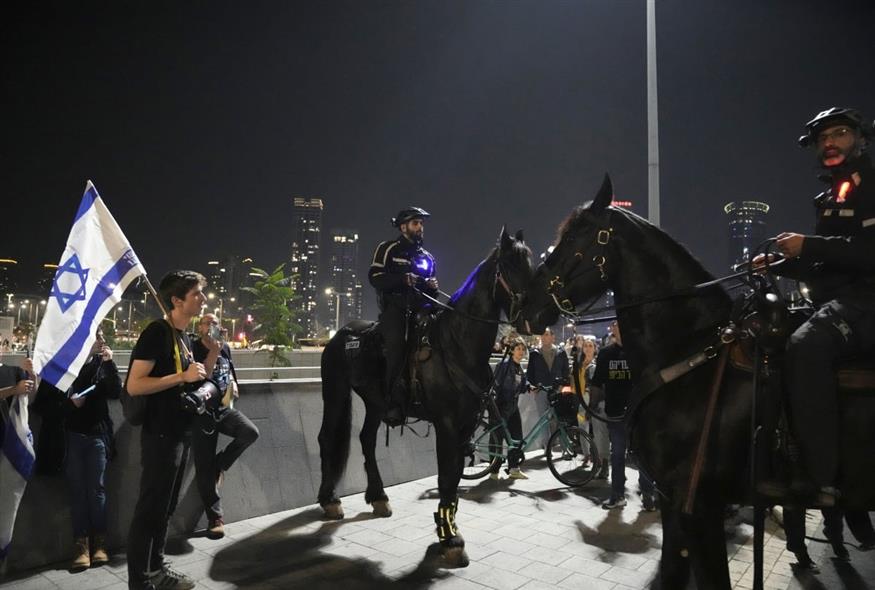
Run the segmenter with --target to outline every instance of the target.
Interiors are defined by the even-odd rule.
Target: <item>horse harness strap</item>
[[[708,399],[703,427],[697,447],[692,466],[689,485],[687,491],[687,495],[682,512],[692,514],[695,498],[705,461],[708,442],[716,408],[717,399],[721,386],[728,358],[729,348],[724,345],[720,352],[720,357],[717,365]]]

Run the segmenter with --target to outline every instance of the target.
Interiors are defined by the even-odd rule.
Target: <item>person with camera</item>
[[[203,363],[206,372],[216,385],[222,399],[211,411],[202,413],[196,418],[192,442],[198,489],[205,508],[208,524],[207,533],[210,538],[218,539],[224,536],[223,514],[219,492],[225,473],[248,447],[260,436],[257,427],[241,412],[233,406],[233,401],[240,396],[229,345],[224,341],[228,331],[220,328],[215,314],[207,313],[201,317],[199,324],[200,338],[193,342],[192,351],[195,361]],[[216,452],[219,432],[233,440],[221,451]]]
[[[139,590],[171,589],[182,590],[193,588],[196,582],[171,568],[163,556],[170,517],[175,509],[189,447],[193,414],[184,410],[182,394],[206,379],[204,364],[192,360],[190,342],[184,330],[206,302],[203,290],[207,280],[195,271],[177,270],[167,274],[159,283],[159,296],[168,313],[164,319],[152,321],[141,334],[132,352],[126,387],[129,396],[148,396],[141,434],[141,453],[142,471],[139,494],[130,528],[127,547],[129,588]]]
[[[431,215],[420,207],[410,207],[400,211],[391,221],[401,233],[396,239],[383,242],[377,247],[368,273],[369,281],[377,291],[380,311],[379,327],[383,340],[386,358],[385,380],[387,409],[384,420],[390,425],[398,425],[403,422],[406,397],[405,380],[401,374],[404,367],[411,319],[418,311],[428,305],[428,301],[416,292],[419,290],[435,298],[438,292],[438,282],[435,276],[435,265],[433,256],[423,248],[424,220]]]

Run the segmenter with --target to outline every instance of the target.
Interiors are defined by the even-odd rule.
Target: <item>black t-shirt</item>
[[[192,421],[192,415],[182,409],[180,398],[181,386],[174,387],[148,395],[145,419],[143,425],[145,431],[155,434],[164,434],[181,437],[190,426]],[[156,362],[148,376],[152,377],[161,377],[176,373],[175,355],[170,324],[163,320],[156,320],[149,324],[141,334],[131,354],[131,361],[138,360],[153,361]],[[190,350],[191,346],[188,337],[184,332],[173,329],[174,336]],[[183,372],[191,362],[180,344],[180,359]]]
[[[594,385],[603,388],[605,393],[605,413],[611,417],[620,417],[625,413],[630,393],[634,386],[634,382],[624,349],[615,343],[601,350],[597,356],[595,370],[590,382]]]
[[[63,406],[67,415],[65,425],[68,430],[82,434],[91,435],[107,434],[110,428],[111,422],[109,415],[108,399],[119,399],[121,383],[116,364],[111,360],[104,362],[97,356],[93,356],[83,367],[70,389],[70,393],[77,394],[95,384],[95,389],[84,398],[84,403],[81,408],[76,408],[70,399],[66,398]]]
[[[211,376],[210,377],[218,386],[221,392],[225,392],[229,384],[232,377],[232,369],[230,347],[225,343],[223,343]],[[203,363],[209,354],[209,349],[204,345],[200,339],[192,340],[192,353],[195,361]]]
[[[15,386],[18,382],[29,379],[28,375],[25,370],[19,367],[0,364],[0,388],[3,388]],[[4,401],[7,405],[7,407],[11,407],[11,403],[15,396],[8,396]],[[2,424],[0,424],[0,431],[2,431]]]

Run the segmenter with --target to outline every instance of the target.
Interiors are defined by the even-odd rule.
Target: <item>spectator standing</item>
[[[240,456],[259,436],[258,428],[241,412],[233,407],[233,400],[240,395],[229,346],[222,339],[216,315],[206,313],[201,319],[199,325],[200,339],[193,341],[192,350],[195,361],[203,363],[206,372],[216,384],[227,404],[223,403],[214,413],[204,413],[196,418],[193,434],[192,445],[196,470],[196,481],[208,521],[207,535],[216,539],[224,536],[224,522],[219,491],[226,472]],[[233,440],[221,451],[216,453],[219,432]],[[227,396],[230,389],[231,397]]]
[[[508,343],[511,350],[509,357],[496,366],[494,374],[496,401],[501,417],[505,419],[511,438],[518,440],[522,439],[522,425],[518,405],[518,399],[520,394],[529,390],[529,384],[521,365],[527,349],[525,343],[520,337]],[[519,468],[521,457],[514,453],[509,453],[509,479],[529,479]],[[492,435],[493,452],[500,453],[503,446],[503,432],[497,432]],[[501,462],[493,466],[490,478],[494,480],[499,479],[499,470]],[[490,415],[491,426],[498,422],[499,417]]]
[[[130,590],[188,590],[196,585],[191,578],[173,570],[165,561],[164,554],[169,519],[175,509],[190,442],[192,415],[184,411],[180,395],[185,385],[202,381],[206,375],[203,365],[190,358],[190,342],[184,330],[207,302],[202,290],[207,281],[201,274],[192,271],[180,270],[166,274],[159,286],[159,296],[168,313],[167,318],[151,322],[141,334],[132,352],[126,387],[131,396],[148,396],[141,434],[141,453],[142,471],[139,493],[128,537],[128,582]]]
[[[530,352],[526,375],[528,382],[534,386],[551,388],[558,382],[560,386],[569,384],[570,370],[568,357],[564,349],[555,345],[552,330],[548,327],[540,338],[540,347],[534,349]],[[549,399],[546,391],[540,390],[535,393],[535,401],[538,415],[542,414],[549,408]],[[542,435],[542,446],[545,450],[550,434],[555,428],[555,424],[551,424],[551,428]]]
[[[91,357],[82,368],[72,385],[62,406],[66,436],[65,470],[71,495],[71,511],[75,551],[70,570],[76,571],[105,564],[109,561],[106,549],[106,494],[104,480],[107,464],[113,455],[113,425],[109,412],[108,400],[120,398],[121,382],[111,349],[106,346],[102,330],[98,327]]]
[[[626,505],[625,492],[625,459],[627,444],[627,426],[624,419],[630,393],[634,386],[633,378],[623,346],[618,322],[616,320],[609,326],[613,342],[599,352],[596,362],[596,367],[591,380],[592,396],[603,397],[606,417],[611,420],[608,424],[610,443],[611,481],[611,497],[601,506],[606,509],[622,508]],[[639,471],[639,483],[644,509],[648,511],[656,510],[653,483],[644,473]]]

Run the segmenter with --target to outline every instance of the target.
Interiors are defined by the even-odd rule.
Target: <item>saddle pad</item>
[[[839,388],[857,392],[868,391],[875,394],[875,360],[851,359],[840,364],[838,374]],[[753,365],[752,344],[735,342],[730,345],[730,354],[729,358],[731,366],[736,369],[750,373],[753,373]]]

